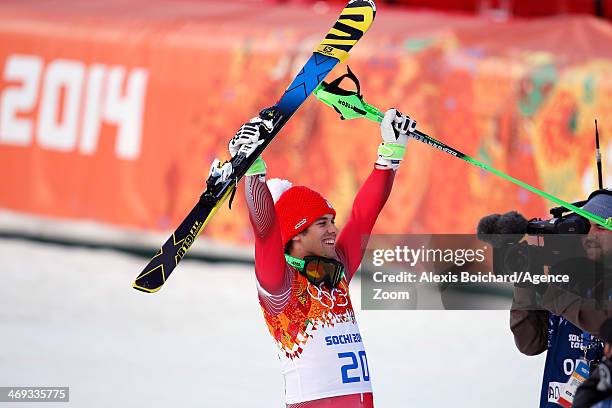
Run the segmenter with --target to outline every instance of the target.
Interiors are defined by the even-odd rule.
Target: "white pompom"
[[[269,189],[271,193],[274,203],[276,203],[282,194],[286,191],[293,186],[291,182],[284,179],[274,178],[268,180],[266,182]]]

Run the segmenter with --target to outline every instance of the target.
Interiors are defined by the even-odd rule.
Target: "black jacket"
[[[603,360],[593,371],[589,378],[584,383],[578,387],[573,403],[572,408],[590,408],[595,404],[607,398],[612,398],[612,382],[611,378],[612,366],[612,362],[608,360]]]

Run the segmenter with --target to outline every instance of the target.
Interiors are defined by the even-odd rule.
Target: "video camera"
[[[589,233],[591,226],[589,220],[562,207],[555,207],[550,210],[552,218],[544,220],[536,218],[529,220],[515,210],[502,215],[498,214],[487,215],[480,220],[477,230],[478,238],[489,243],[494,247],[494,270],[496,274],[510,274],[517,271],[526,271],[540,274],[545,265],[560,271],[569,272],[583,268],[586,263],[586,253],[583,247],[581,237]],[[612,211],[612,190],[606,189],[599,189],[590,194],[587,200],[579,201],[572,204],[577,207],[600,214],[609,209]],[[535,243],[526,236],[536,236]]]

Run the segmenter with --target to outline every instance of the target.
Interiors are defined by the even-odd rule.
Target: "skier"
[[[416,122],[394,109],[389,109],[381,124],[382,142],[379,146],[377,159],[372,172],[356,196],[350,217],[340,233],[335,224],[336,210],[318,193],[304,186],[292,186],[285,180],[270,180],[269,184],[281,188],[274,199],[265,181],[266,167],[262,157],[258,158],[246,174],[246,197],[255,238],[255,269],[259,299],[269,331],[277,343],[285,382],[286,407],[314,408],[327,407],[343,408],[373,407],[373,397],[367,358],[348,292],[348,286],[362,259],[366,240],[390,193],[396,171],[402,161],[409,134],[416,129]],[[239,151],[253,151],[262,141],[259,130],[263,127],[269,130],[273,124],[257,116],[243,125],[228,145],[232,157]],[[224,172],[213,165],[211,172]]]

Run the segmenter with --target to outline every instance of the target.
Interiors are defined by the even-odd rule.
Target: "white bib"
[[[280,314],[272,315],[262,308],[271,334],[277,341],[282,370],[285,379],[286,403],[290,404],[337,396],[372,392],[369,367],[365,350],[348,293],[348,284],[344,278],[335,290],[328,291],[323,285],[320,289],[309,283],[303,276],[296,272],[292,286],[290,298]]]

